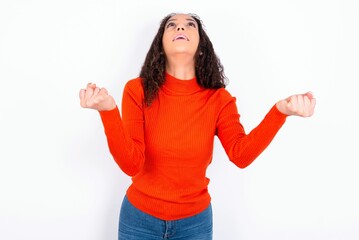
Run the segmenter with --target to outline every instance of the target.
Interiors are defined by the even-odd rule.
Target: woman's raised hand
[[[308,93],[293,95],[283,100],[278,101],[276,104],[277,107],[280,112],[287,115],[291,115],[305,117],[309,117],[313,115],[315,106],[316,104],[316,100],[311,92],[306,92]]]
[[[94,109],[100,111],[105,111],[112,110],[116,107],[116,103],[114,99],[111,95],[109,95],[106,89],[97,87],[96,84],[88,83],[86,89],[81,89],[79,93],[81,107],[86,108]]]

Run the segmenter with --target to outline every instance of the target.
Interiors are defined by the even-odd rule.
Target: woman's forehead
[[[179,19],[194,20],[196,20],[189,14],[177,13],[179,14],[175,14],[168,19],[168,21],[174,21]]]

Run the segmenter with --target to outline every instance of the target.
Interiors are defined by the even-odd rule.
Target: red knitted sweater
[[[216,89],[204,89],[198,85],[195,78],[188,80],[179,80],[167,73],[165,82],[151,106],[145,107],[143,103],[144,95],[140,77],[127,82],[124,89],[122,103],[122,118],[118,109],[100,112],[110,151],[114,159],[124,173],[132,177],[132,183],[126,193],[130,202],[139,209],[151,215],[164,220],[173,220],[195,215],[205,209],[210,204],[210,195],[207,188],[209,180],[206,176],[206,170],[212,159],[214,136],[218,137],[230,160],[240,168],[246,167],[267,147],[283,124],[287,116],[279,112],[274,105],[257,127],[247,134],[240,122],[234,97],[224,88]]]

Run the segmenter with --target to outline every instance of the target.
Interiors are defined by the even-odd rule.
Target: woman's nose
[[[182,27],[178,27],[177,30],[178,31],[182,30],[183,32],[184,30],[184,28]]]

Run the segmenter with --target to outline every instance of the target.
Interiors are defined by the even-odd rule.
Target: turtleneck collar
[[[171,94],[178,95],[185,95],[192,94],[201,90],[203,88],[199,85],[198,85],[196,77],[186,80],[182,80],[174,77],[166,72],[165,73],[165,82],[163,85],[163,90]]]

